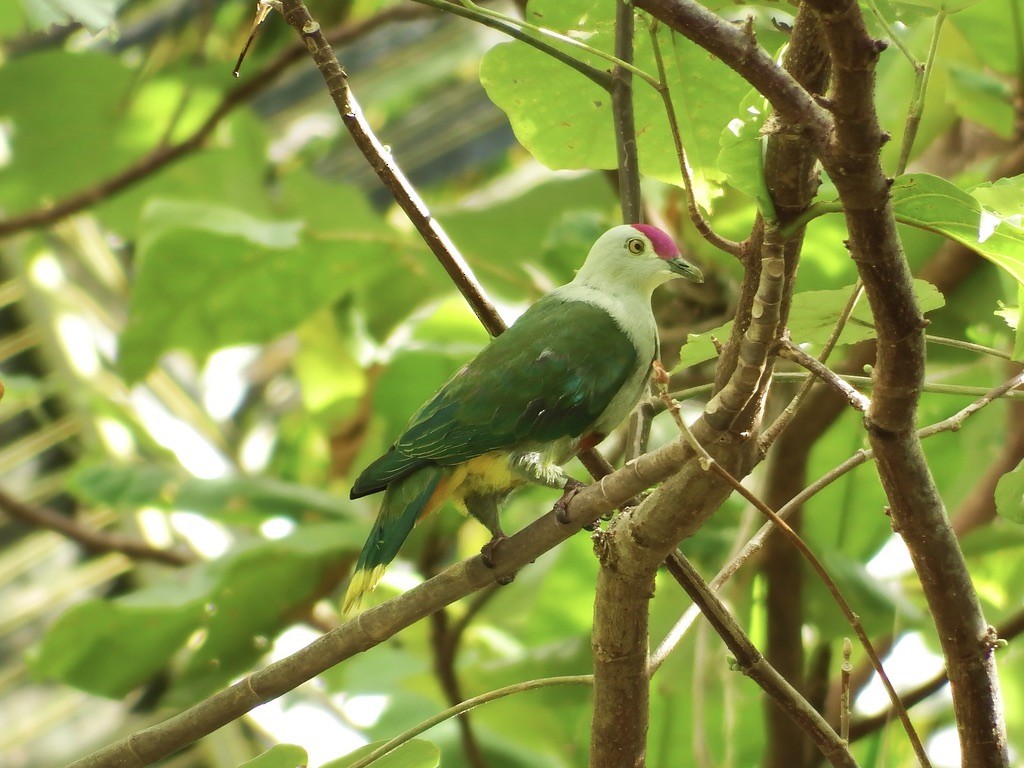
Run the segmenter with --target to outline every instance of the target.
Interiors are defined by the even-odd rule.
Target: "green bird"
[[[583,448],[595,446],[625,418],[643,395],[658,348],[657,331],[650,300],[655,287],[677,276],[703,283],[701,271],[683,258],[671,237],[652,225],[635,224],[614,227],[597,239],[575,279],[545,295],[459,371],[414,415],[394,445],[360,474],[350,491],[353,499],[384,491],[381,508],[359,558],[342,607],[346,613],[358,606],[364,593],[373,589],[416,523],[448,500],[486,525],[493,537],[484,555],[503,537],[498,510],[510,493],[527,483],[569,490],[575,483],[560,466]]]

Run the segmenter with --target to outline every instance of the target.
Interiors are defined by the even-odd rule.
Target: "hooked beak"
[[[700,284],[704,282],[704,277],[700,270],[695,266],[681,257],[677,257],[666,260],[669,270],[674,273],[696,283]]]

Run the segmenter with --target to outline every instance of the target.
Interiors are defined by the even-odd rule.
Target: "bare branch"
[[[914,295],[910,273],[897,231],[886,178],[880,164],[880,149],[885,140],[875,109],[875,66],[885,42],[871,38],[856,0],[808,0],[820,15],[833,66],[832,111],[835,117],[835,132],[821,159],[844,203],[850,251],[863,281],[878,333],[872,402],[865,421],[896,531],[903,537],[919,576],[950,673],[963,764],[978,768],[1003,767],[1009,759],[990,629],[914,429],[924,370],[924,321]]]
[[[10,516],[33,526],[55,531],[74,541],[91,552],[119,552],[135,560],[146,560],[179,567],[196,562],[196,558],[187,552],[155,548],[135,538],[86,527],[71,518],[46,507],[27,504],[0,490],[0,507]]]
[[[616,143],[620,203],[623,223],[643,223],[643,207],[641,198],[639,165],[634,118],[632,72],[617,64],[612,73],[611,99]],[[624,0],[617,0],[615,18],[615,56],[623,62],[633,63],[634,15],[632,4]]]
[[[725,606],[714,594],[690,563],[677,550],[666,560],[669,572],[684,589],[728,647],[741,670],[762,688],[812,740],[831,765],[851,768],[857,764],[844,740],[829,726],[821,715],[767,662],[736,622]]]
[[[866,412],[870,407],[870,399],[858,391],[825,365],[819,360],[807,354],[790,340],[786,338],[780,344],[779,355],[805,368],[836,391],[847,400],[852,407],[861,412]]]

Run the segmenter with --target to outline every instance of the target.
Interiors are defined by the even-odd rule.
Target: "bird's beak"
[[[675,274],[699,284],[704,282],[704,277],[700,270],[695,266],[681,257],[677,257],[666,260],[669,270]]]

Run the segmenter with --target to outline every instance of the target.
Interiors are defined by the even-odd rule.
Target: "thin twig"
[[[683,182],[683,187],[690,219],[698,233],[711,245],[738,258],[742,253],[743,248],[742,244],[723,237],[714,231],[710,224],[703,216],[697,204],[693,187],[693,175],[683,145],[670,89],[668,83],[657,31],[659,24],[657,19],[653,18],[648,28],[658,74],[658,84],[656,88],[662,98],[672,137]]]
[[[467,700],[456,706],[451,707],[391,739],[359,760],[351,764],[349,768],[365,768],[407,742],[438,724],[478,706],[512,695],[544,687],[567,685],[593,685],[592,675],[577,675],[536,679],[510,685]]]
[[[623,223],[643,223],[643,218],[637,140],[634,121],[632,73],[625,67],[617,64],[612,73],[611,99],[616,145],[620,205]],[[634,14],[632,4],[626,0],[617,0],[615,16],[615,55],[620,61],[632,64],[633,58]]]
[[[414,2],[437,9],[472,20],[482,25],[490,27],[541,51],[580,73],[605,90],[610,92],[612,80],[610,73],[592,66],[525,32],[522,27],[533,27],[518,20],[473,4],[464,5],[446,0],[414,0]],[[580,41],[546,30],[541,30],[560,42],[598,54],[606,55]]]
[[[73,519],[47,507],[27,504],[0,490],[0,507],[10,516],[35,527],[52,530],[74,541],[91,552],[119,552],[135,560],[146,560],[179,567],[191,564],[198,560],[187,552],[155,548],[136,538],[94,529],[84,526]]]
[[[850,403],[857,411],[866,412],[870,406],[870,399],[862,394],[819,360],[806,353],[790,340],[786,338],[780,343],[778,352],[779,356],[794,362],[810,371],[818,379],[830,386]]]
[[[939,38],[942,26],[946,18],[946,11],[940,8],[935,17],[933,31],[927,58],[923,66],[915,61],[915,81],[905,126],[901,149],[894,175],[899,176],[905,172],[917,133],[923,113],[927,87],[933,67]]]
[[[982,387],[962,385],[943,384],[935,382],[922,385],[922,392],[934,394],[942,394],[954,396],[982,396],[991,391]],[[691,398],[710,393],[714,388],[714,383],[705,383],[670,393],[673,398],[683,401]],[[816,377],[804,372],[785,371],[772,373],[772,381],[783,382],[802,382]],[[869,389],[874,385],[871,377],[842,374],[837,374],[843,381]],[[1002,398],[1017,400],[1024,399],[1024,391],[1011,391],[1001,394]],[[660,402],[657,408],[659,414],[665,407]]]
[[[804,399],[809,393],[815,382],[814,377],[809,377],[802,385],[794,397],[775,421],[760,435],[758,447],[760,453],[763,457],[778,437],[792,421]],[[827,362],[858,302],[863,293],[863,283],[858,279],[853,291],[836,322],[818,357],[818,361],[823,365]]]
[[[843,639],[843,660],[841,666],[841,692],[840,715],[840,737],[845,741],[849,742],[850,726],[850,718],[852,706],[850,681],[852,669],[851,657],[852,653],[852,644],[848,637]]]
[[[285,18],[303,39],[327,85],[329,93],[345,125],[358,148],[465,298],[490,335],[497,336],[506,328],[505,323],[487,298],[482,287],[469,266],[447,234],[431,214],[425,203],[403,173],[392,154],[386,150],[367,121],[349,85],[348,79],[319,25],[301,2],[289,0],[284,3]]]

